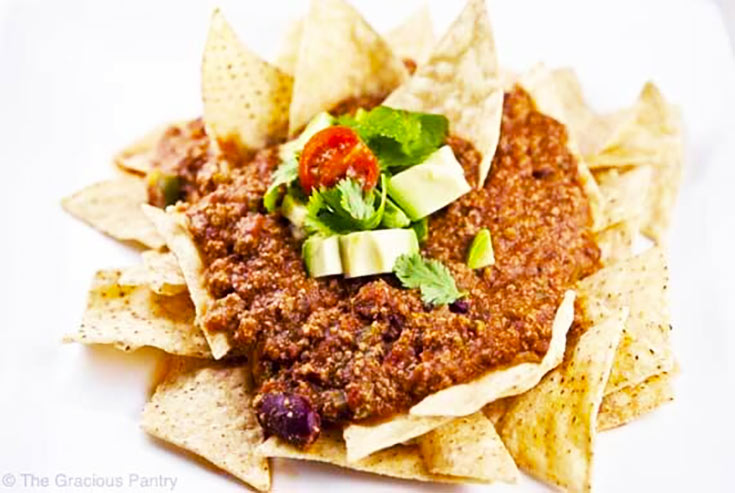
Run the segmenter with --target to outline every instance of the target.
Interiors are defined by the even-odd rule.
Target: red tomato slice
[[[301,154],[299,165],[299,179],[302,187],[307,194],[315,187],[331,187],[345,177],[353,178],[362,184],[364,190],[372,189],[377,183],[379,175],[379,166],[377,158],[367,146],[352,129],[342,126],[332,126],[318,132],[307,142]]]

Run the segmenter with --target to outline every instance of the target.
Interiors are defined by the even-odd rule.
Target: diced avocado
[[[312,277],[319,277],[342,274],[343,271],[340,254],[340,246],[338,236],[322,237],[316,236],[312,236],[305,240],[302,249],[302,256],[304,259],[308,273]]]
[[[389,195],[406,213],[414,221],[423,218],[449,204],[471,190],[464,176],[464,170],[456,159],[451,147],[445,145],[430,155],[425,161],[402,172],[389,179],[388,188]]]
[[[415,232],[418,240],[421,245],[428,237],[429,230],[428,223],[428,219],[429,218],[425,217],[415,222],[411,223],[411,227]]]
[[[381,224],[384,228],[403,228],[411,224],[411,221],[405,213],[392,201],[389,198],[386,202]]]
[[[292,158],[296,152],[300,152],[311,137],[318,132],[334,124],[336,119],[326,112],[321,112],[314,117],[306,126],[302,133],[295,139],[280,146],[279,155],[282,161]]]
[[[308,213],[306,205],[301,201],[290,194],[286,194],[281,205],[281,214],[285,217],[295,226],[299,228],[303,227],[307,213]]]
[[[385,230],[362,231],[339,236],[340,250],[345,277],[350,278],[392,272],[396,260],[400,255],[418,252],[419,248],[417,239],[413,229],[383,229]]]
[[[468,253],[467,264],[471,269],[477,269],[492,265],[496,262],[495,261],[491,235],[489,229],[483,228],[478,233],[473,240]]]

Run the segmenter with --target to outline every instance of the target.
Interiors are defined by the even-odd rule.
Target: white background
[[[18,481],[12,491],[24,491],[21,472],[50,477],[53,488],[55,474],[117,476],[161,474],[178,478],[176,491],[243,491],[236,481],[144,436],[137,423],[156,362],[153,349],[125,356],[111,349],[60,345],[60,337],[78,326],[91,276],[96,269],[134,264],[138,255],[65,215],[58,206],[61,197],[93,181],[111,176],[110,155],[134,138],[159,123],[199,114],[199,63],[211,2],[86,1],[42,2],[17,0],[0,2],[0,392],[0,476],[13,473]],[[490,1],[501,63],[519,70],[541,60],[553,65],[572,65],[577,69],[591,101],[602,110],[630,103],[646,79],[651,78],[683,109],[687,138],[686,177],[678,205],[671,243],[671,297],[674,320],[674,341],[682,369],[676,401],[647,418],[599,437],[596,459],[596,491],[732,491],[728,467],[735,464],[733,421],[735,266],[735,103],[735,66],[721,15],[715,4],[704,0],[526,1]],[[248,46],[271,57],[287,21],[305,9],[306,2],[288,1],[252,2],[218,1]],[[328,467],[277,461],[275,491],[344,491],[348,484],[356,491],[420,490],[420,486],[344,472]],[[383,30],[399,23],[419,2],[355,1],[370,21]],[[442,30],[460,9],[461,2],[431,1],[436,25]],[[526,478],[517,486],[473,487],[478,491],[526,491],[544,489]],[[447,491],[445,485],[428,491]]]

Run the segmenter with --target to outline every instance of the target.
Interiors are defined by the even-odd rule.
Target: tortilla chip
[[[150,248],[159,249],[165,245],[163,238],[157,233],[156,229],[140,210],[140,206],[147,202],[147,191],[144,179],[130,176],[126,176],[111,180],[100,182],[87,187],[62,200],[62,207],[69,213],[98,230],[118,240],[137,242]]]
[[[386,40],[396,55],[402,59],[410,59],[420,65],[427,60],[436,41],[430,13],[428,6],[425,3],[401,24],[386,34]]]
[[[173,123],[156,127],[118,153],[114,158],[115,164],[124,171],[141,175],[146,175],[152,168],[152,160],[154,152],[158,142],[169,127],[178,123]]]
[[[414,480],[446,483],[465,482],[460,479],[431,473],[426,469],[417,446],[413,445],[408,446],[398,445],[355,462],[347,462],[344,443],[337,434],[324,432],[306,451],[291,446],[283,442],[276,437],[271,437],[258,447],[257,452],[266,457],[275,457],[316,461],[330,464],[345,468],[397,478]]]
[[[604,205],[600,224],[601,228],[606,228],[614,224],[625,221],[638,219],[643,215],[649,188],[651,184],[652,170],[650,166],[639,166],[626,171],[622,171],[618,169],[612,169],[602,172],[598,172],[596,176],[604,201]]]
[[[418,68],[413,77],[389,96],[384,104],[391,107],[409,110],[443,114],[449,119],[452,132],[470,141],[478,151],[482,153],[477,186],[482,186],[489,171],[499,139],[503,105],[503,90],[500,79],[493,35],[484,0],[470,0],[465,8],[436,46],[426,62]]]
[[[162,237],[164,237],[169,248],[177,258],[180,268],[186,281],[187,287],[195,307],[197,325],[202,327],[201,321],[207,310],[214,300],[208,290],[204,274],[205,268],[197,247],[188,230],[186,217],[171,207],[166,212],[158,208],[147,205],[143,205],[143,210],[145,214],[155,225]],[[204,334],[210,347],[213,357],[219,359],[226,355],[231,348],[227,335],[221,332],[213,332],[204,330]]]
[[[154,292],[161,295],[172,296],[187,291],[186,282],[174,254],[169,252],[164,253],[153,250],[142,252],[143,264],[129,268],[124,270],[120,278],[119,283],[124,286],[147,286]]]
[[[653,168],[652,180],[647,196],[643,214],[641,231],[658,244],[663,244],[666,234],[670,226],[673,213],[673,209],[682,179],[683,165],[683,147],[680,137],[664,150],[659,164]]]
[[[347,445],[347,455],[350,462],[358,460],[374,452],[421,435],[447,423],[454,417],[469,415],[478,411],[488,403],[507,396],[523,393],[538,383],[543,375],[560,363],[563,357],[567,332],[574,317],[574,291],[568,291],[558,309],[552,328],[552,338],[547,353],[540,363],[522,363],[511,367],[494,370],[471,382],[450,387],[428,396],[411,408],[409,415],[401,415],[379,423],[369,424],[352,424],[345,428],[343,436]]]
[[[600,409],[597,424],[599,430],[605,430],[621,426],[640,417],[645,414],[674,399],[674,394],[672,382],[672,373],[664,372],[653,376],[638,384],[621,389],[604,397]]]
[[[251,405],[251,384],[248,370],[241,366],[237,367],[213,364],[209,366],[190,368],[184,364],[173,370],[159,386],[143,410],[142,427],[147,433],[198,455],[233,475],[258,490],[267,491],[270,487],[270,473],[267,459],[255,453],[254,449],[264,438]]]
[[[261,59],[242,45],[220,11],[214,10],[202,62],[202,90],[205,126],[209,135],[216,139],[220,147],[228,149],[232,146],[245,151],[262,148],[285,137],[288,124],[288,112],[293,82],[291,77]]]
[[[508,407],[512,401],[513,397],[509,397],[494,401],[490,403],[483,407],[483,412],[488,419],[492,422],[495,427],[497,427],[505,413]]]
[[[490,482],[495,481],[516,482],[519,475],[517,467],[497,433],[493,424],[481,411],[468,416],[456,419],[426,434],[418,439],[421,452],[428,470],[434,473],[462,477],[467,477]]]
[[[569,358],[559,367],[544,377],[540,384],[525,394],[516,398],[502,420],[499,434],[518,465],[533,476],[572,492],[585,492],[591,490],[593,452],[596,434],[597,417],[605,388],[628,309],[621,308],[610,318],[588,329],[580,338]]]
[[[400,59],[395,56],[388,45],[351,6],[342,0],[323,0],[312,2],[309,12],[304,20],[303,31],[294,76],[293,96],[290,108],[289,133],[294,135],[315,115],[321,111],[328,111],[345,99],[361,96],[380,96],[386,94],[402,83],[407,78],[407,72]]]
[[[604,228],[603,217],[604,199],[595,179],[591,173],[584,158],[579,150],[579,145],[571,129],[569,119],[562,102],[563,92],[558,89],[552,72],[547,69],[544,65],[540,64],[524,74],[518,80],[518,84],[529,93],[539,111],[563,124],[567,127],[567,148],[574,157],[577,163],[578,173],[579,178],[588,200],[590,207],[593,223],[592,228],[596,231]]]
[[[642,382],[653,375],[672,370],[674,361],[669,335],[671,328],[667,297],[668,272],[662,248],[654,247],[639,255],[607,267],[584,279],[578,285],[580,297],[583,301],[586,314],[593,323],[603,320],[623,306],[630,307],[630,312],[615,358],[605,395]]]
[[[639,221],[636,217],[609,227],[596,233],[595,240],[601,252],[600,260],[603,265],[611,265],[632,256],[633,245],[639,229]]]
[[[194,309],[187,294],[172,296],[159,296],[145,286],[121,286],[119,282],[121,272],[117,270],[97,271],[88,296],[86,311],[77,333],[65,336],[64,342],[77,342],[85,344],[111,344],[124,351],[132,351],[144,346],[155,347],[172,354],[187,356],[207,358],[211,356],[206,340],[194,324]]]

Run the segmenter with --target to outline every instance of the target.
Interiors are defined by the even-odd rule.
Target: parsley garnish
[[[402,169],[421,162],[429,155],[445,143],[448,131],[448,120],[443,115],[412,112],[390,108],[385,106],[379,106],[367,112],[359,112],[354,116],[344,116],[339,118],[338,124],[353,128],[378,158],[382,169],[386,171],[396,172]]]
[[[459,291],[448,268],[436,259],[424,259],[419,253],[401,255],[395,262],[394,272],[405,288],[419,288],[423,302],[427,304],[437,305],[450,304],[466,294]]]
[[[273,212],[277,207],[282,194],[282,186],[287,186],[298,179],[298,168],[299,164],[297,156],[282,162],[277,169],[273,172],[271,184],[265,194],[263,200],[265,208],[269,212]]]
[[[359,182],[349,178],[342,180],[334,187],[327,189],[321,189],[312,191],[307,204],[307,215],[305,221],[305,226],[308,232],[327,236],[358,231],[375,229],[381,222],[384,213],[387,196],[384,178],[381,177],[381,189],[364,192]]]

